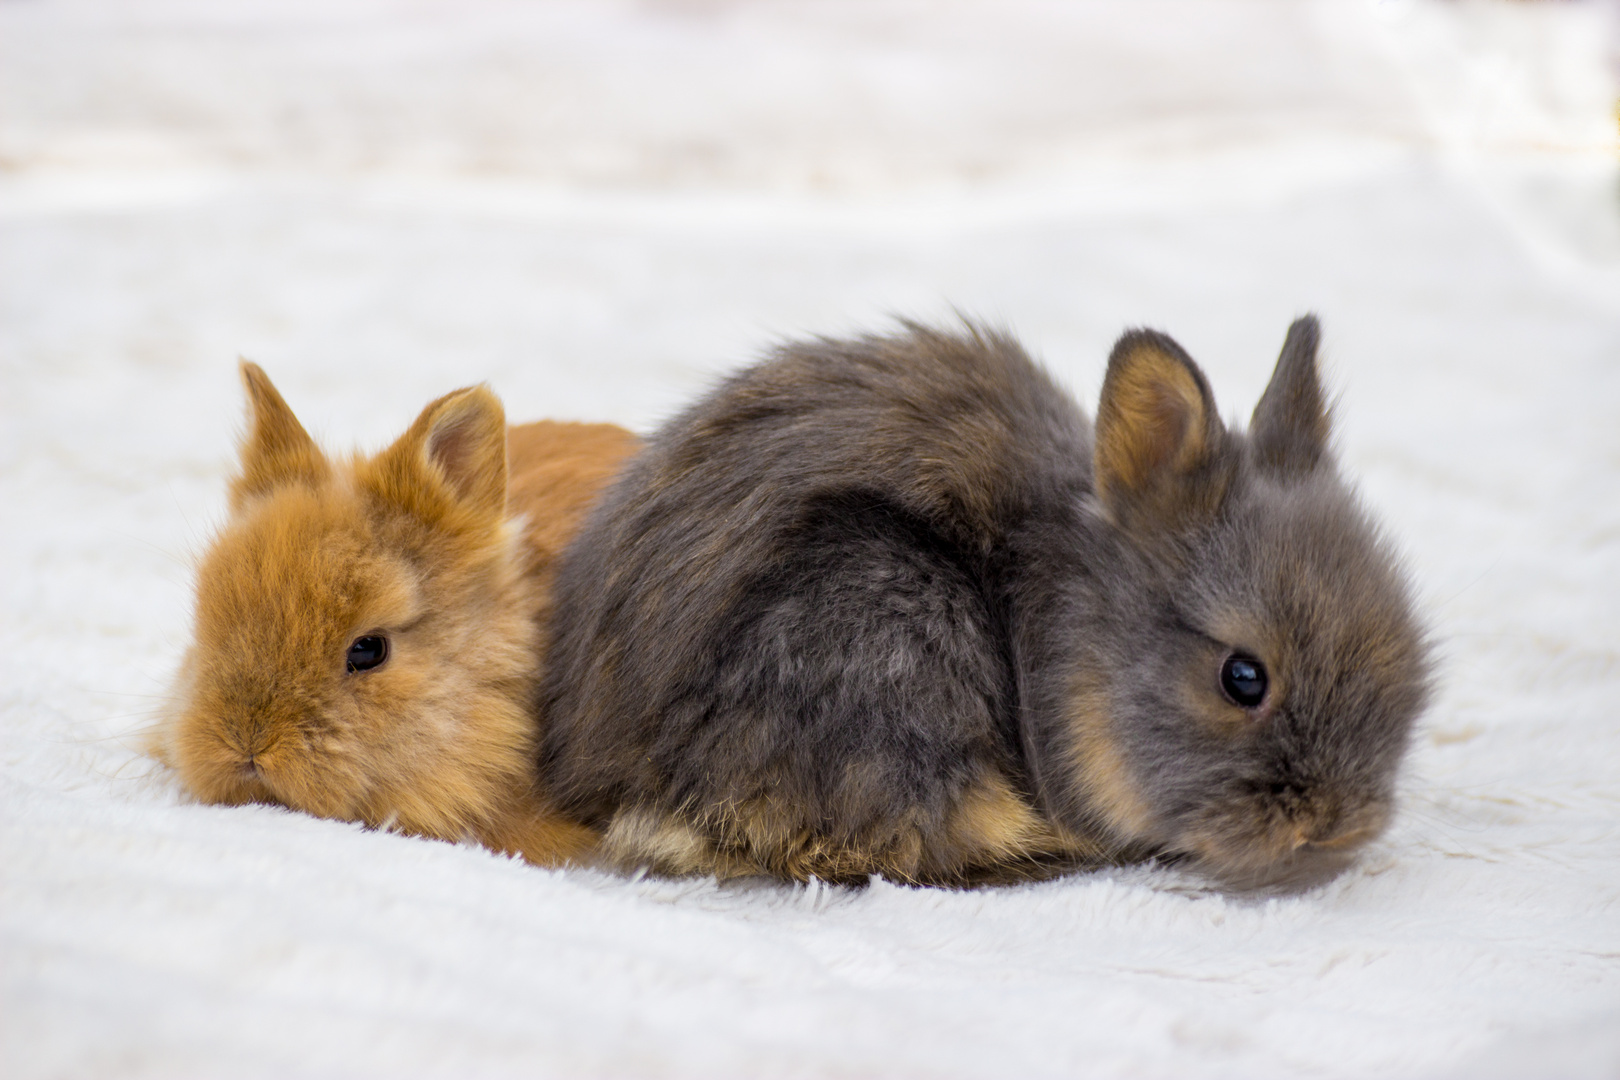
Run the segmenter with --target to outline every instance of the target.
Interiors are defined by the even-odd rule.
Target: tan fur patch
[[[1087,809],[1121,837],[1140,837],[1147,833],[1151,823],[1151,814],[1113,736],[1104,692],[1081,676],[1071,686],[1068,720],[1072,739],[1071,766],[1079,779],[1078,787],[1085,793]]]
[[[952,849],[951,862],[966,866],[1001,863],[1052,851],[1057,847],[1056,836],[1025,800],[1016,794],[1001,775],[992,775],[965,791],[947,821],[944,832],[948,849]]]
[[[910,814],[880,830],[839,839],[810,828],[797,808],[767,796],[691,818],[636,809],[621,810],[613,819],[602,845],[610,860],[623,867],[645,867],[662,874],[713,874],[722,879],[760,875],[796,881],[861,882],[873,875],[904,883],[956,886],[1043,877],[1065,865],[1099,858],[1099,846],[1050,826],[1000,775],[991,775],[968,787],[943,823],[927,824]]]
[[[601,849],[608,860],[627,868],[645,867],[658,873],[679,876],[716,872],[716,861],[713,845],[693,827],[676,818],[636,808],[622,808],[615,814],[601,840]]]
[[[1096,426],[1096,469],[1099,494],[1104,497],[1147,488],[1162,471],[1184,473],[1196,468],[1208,451],[1206,410],[1202,392],[1193,374],[1178,359],[1144,343],[1110,366],[1101,395]]]

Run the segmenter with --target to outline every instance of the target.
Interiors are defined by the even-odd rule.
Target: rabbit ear
[[[1156,518],[1176,517],[1202,506],[1220,491],[1192,481],[1216,458],[1225,434],[1205,376],[1181,347],[1166,334],[1138,329],[1122,335],[1112,351],[1099,402],[1096,430],[1095,474],[1098,493],[1108,507],[1121,518],[1143,511]]]
[[[280,485],[297,482],[318,483],[328,475],[329,468],[325,459],[263,370],[257,365],[244,360],[240,364],[240,373],[248,396],[251,415],[251,428],[241,447],[241,471],[231,485],[230,498],[233,511],[249,498],[263,494]]]
[[[505,411],[496,395],[482,385],[455,391],[429,404],[407,432],[380,457],[382,494],[429,520],[439,519],[444,495],[455,505],[483,516],[501,516],[505,511],[507,472]]]
[[[507,478],[506,425],[503,406],[497,396],[485,387],[479,386],[449,395],[429,410],[433,416],[425,446],[427,458],[438,467],[463,501],[490,513],[501,514],[505,507]]]
[[[1302,473],[1313,469],[1326,454],[1330,427],[1329,416],[1319,378],[1316,360],[1320,327],[1315,317],[1309,314],[1291,324],[1273,375],[1252,416],[1250,434],[1255,459],[1261,466],[1282,473]]]

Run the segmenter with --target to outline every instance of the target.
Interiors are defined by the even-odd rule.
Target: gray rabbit
[[[951,332],[906,323],[896,335],[790,343],[724,383],[660,430],[600,503],[561,565],[543,699],[542,779],[567,811],[604,830],[607,859],[660,872],[858,881],[875,872],[898,881],[962,885],[1045,875],[1078,864],[1159,856],[1190,860],[1232,887],[1315,880],[1335,871],[1389,822],[1395,774],[1429,687],[1428,647],[1397,561],[1340,478],[1328,448],[1329,420],[1316,368],[1317,321],[1297,320],[1246,434],[1223,426],[1203,372],[1170,337],[1146,330],[1126,332],[1111,353],[1095,426],[1009,336],[971,323]]]

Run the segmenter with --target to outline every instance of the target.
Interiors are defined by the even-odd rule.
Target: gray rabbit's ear
[[[498,397],[485,386],[475,386],[455,391],[429,404],[407,432],[377,459],[376,483],[382,496],[429,522],[461,521],[468,510],[478,518],[498,517],[505,512],[507,468],[505,412]]]
[[[1112,349],[1099,403],[1096,430],[1095,476],[1098,495],[1121,522],[1145,515],[1161,526],[1213,508],[1224,491],[1224,482],[1210,471],[1219,458],[1226,435],[1205,376],[1182,348],[1168,336],[1154,331],[1136,330],[1124,334]]]
[[[232,510],[239,510],[247,500],[285,484],[296,483],[317,484],[327,477],[330,470],[326,460],[259,365],[244,360],[240,364],[240,373],[248,397],[251,416],[250,429],[241,446],[241,470],[229,488]]]
[[[1316,359],[1320,334],[1318,320],[1309,314],[1290,325],[1273,377],[1255,409],[1249,429],[1254,460],[1262,467],[1284,475],[1312,471],[1326,456],[1330,427],[1329,413],[1320,382]]]

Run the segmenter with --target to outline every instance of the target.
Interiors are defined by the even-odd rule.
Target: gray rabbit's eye
[[[1263,666],[1257,659],[1240,655],[1229,656],[1222,667],[1220,680],[1223,691],[1232,702],[1244,708],[1254,708],[1264,700],[1267,687],[1267,677]]]
[[[370,670],[380,666],[387,660],[389,653],[389,643],[386,637],[378,635],[370,635],[357,638],[348,648],[347,657],[347,670],[351,673]]]

